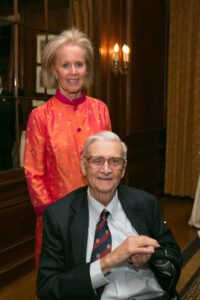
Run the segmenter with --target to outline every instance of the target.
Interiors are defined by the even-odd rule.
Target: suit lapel
[[[75,264],[78,265],[83,264],[86,260],[87,237],[88,233],[88,223],[89,217],[88,208],[87,191],[88,190],[84,189],[82,194],[77,200],[73,206],[74,214],[74,216],[71,223],[70,230],[72,246],[73,258],[74,256]]]
[[[149,235],[149,231],[147,226],[143,211],[137,204],[137,195],[136,193],[131,195],[131,199],[130,197],[125,191],[124,194],[120,187],[118,191],[119,199],[126,214],[132,225],[140,235]]]

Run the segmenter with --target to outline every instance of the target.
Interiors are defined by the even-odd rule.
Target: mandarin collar
[[[71,105],[76,106],[80,104],[85,101],[86,97],[86,93],[83,91],[82,91],[80,96],[78,98],[72,99],[72,100],[62,94],[59,89],[58,89],[55,94],[55,97],[60,101],[66,104],[67,104]]]

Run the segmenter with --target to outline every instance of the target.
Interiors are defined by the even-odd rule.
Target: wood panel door
[[[110,111],[113,131],[117,133],[128,144],[128,168],[126,174],[125,183],[152,191],[157,193],[163,186],[165,151],[165,109],[166,87],[167,57],[168,13],[168,0],[103,0],[101,1],[96,1],[97,17],[98,22],[94,20],[93,38],[95,47],[96,62],[94,94],[108,104]],[[130,58],[130,67],[127,75],[118,74],[116,77],[112,72],[112,48],[117,41],[121,49],[124,43],[129,45],[131,49]],[[136,156],[134,148],[136,149],[137,154]],[[147,181],[147,177],[152,179]],[[139,154],[140,158],[136,159]]]

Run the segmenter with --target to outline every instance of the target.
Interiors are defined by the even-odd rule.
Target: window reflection
[[[5,17],[7,18],[11,16],[14,16],[14,1],[12,0],[1,0],[0,9],[0,17]]]

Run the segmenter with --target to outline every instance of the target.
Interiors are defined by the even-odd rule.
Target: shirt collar
[[[92,197],[90,193],[89,189],[88,187],[87,194],[88,198],[88,202],[89,210],[93,216],[96,222],[96,224],[99,220],[100,215],[104,208],[105,209],[110,213],[111,218],[114,218],[117,213],[119,201],[118,194],[117,190],[114,196],[110,202],[106,207],[103,205],[97,200],[93,197]]]

